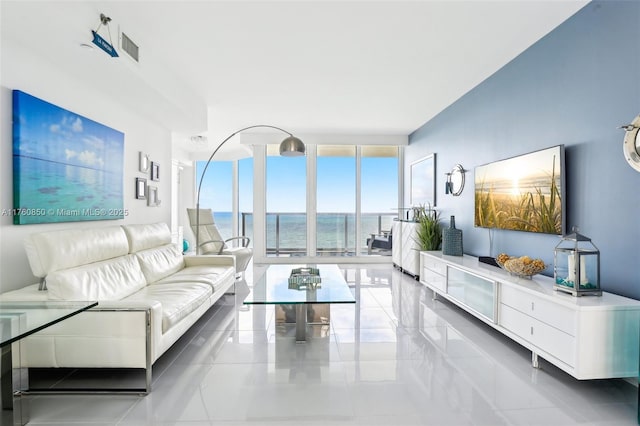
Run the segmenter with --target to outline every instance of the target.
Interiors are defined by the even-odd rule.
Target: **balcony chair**
[[[236,262],[236,270],[237,276],[241,276],[246,269],[253,255],[252,249],[248,247],[250,240],[247,236],[234,237],[224,240],[221,236],[214,220],[213,214],[211,209],[200,209],[199,220],[199,241],[200,249],[196,248],[198,254],[220,255],[234,255]],[[187,211],[191,228],[195,235],[197,231],[197,210],[188,208]],[[226,244],[233,240],[243,240],[242,247],[232,247]]]
[[[372,254],[373,249],[389,251],[389,253],[392,249],[392,231],[382,231],[382,234],[371,234],[370,238],[367,239],[368,254]]]

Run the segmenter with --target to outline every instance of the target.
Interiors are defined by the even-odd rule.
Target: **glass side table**
[[[0,396],[2,404],[2,411],[0,420],[1,424],[25,425],[28,421],[28,407],[26,401],[22,396],[22,391],[28,388],[28,374],[26,368],[21,368],[20,362],[23,355],[22,351],[21,339],[93,307],[99,305],[96,301],[78,302],[54,301],[0,301]]]

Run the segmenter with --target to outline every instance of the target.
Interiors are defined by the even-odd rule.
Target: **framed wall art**
[[[429,205],[434,208],[436,204],[435,190],[436,192],[435,181],[435,162],[436,154],[434,153],[411,163],[410,168],[410,206]]]
[[[158,163],[152,161],[151,164],[151,180],[154,181],[159,181],[160,179],[160,167]]]
[[[156,207],[160,205],[160,201],[158,198],[158,188],[159,187],[150,185],[148,186],[147,197],[147,205],[151,207]]]
[[[145,153],[141,151],[139,153],[139,171],[143,173],[148,173],[150,168],[150,164],[151,162],[148,154]]]
[[[147,197],[147,179],[143,178],[136,177],[135,180],[135,193],[136,199],[146,199]]]
[[[18,90],[12,92],[13,108],[13,191],[14,223],[18,225],[27,224],[124,219],[123,191],[124,133]]]

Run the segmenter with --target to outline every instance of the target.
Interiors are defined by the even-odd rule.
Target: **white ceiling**
[[[531,1],[513,0],[491,1],[206,1],[89,1],[81,2],[1,0],[2,37],[21,43],[82,78],[102,79],[109,95],[140,109],[151,118],[168,126],[180,141],[193,134],[205,134],[217,142],[238,128],[259,123],[277,125],[295,133],[315,133],[381,135],[407,135],[422,125],[583,7],[587,1]],[[110,27],[114,42],[120,28],[139,45],[141,62],[134,66],[126,58],[112,59],[97,49],[89,56],[78,47],[91,41],[90,29],[96,29],[101,11],[113,19]],[[113,65],[116,60],[127,64]]]

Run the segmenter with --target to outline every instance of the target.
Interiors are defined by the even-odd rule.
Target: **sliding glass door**
[[[356,218],[356,146],[335,145],[318,145],[317,149],[316,168],[316,254],[322,256],[346,256],[355,254]]]
[[[234,236],[233,215],[233,182],[234,178],[232,161],[212,161],[207,169],[202,186],[200,197],[200,209],[212,209],[214,215],[214,219],[221,235],[225,240]],[[206,161],[198,161],[196,164],[196,183],[200,181]]]
[[[267,145],[266,169],[266,256],[307,256],[307,213],[306,202],[307,198],[306,181],[306,157],[283,157],[279,155],[278,145]]]
[[[398,205],[398,147],[392,146],[362,146],[361,151],[361,183],[360,187],[361,213],[361,229],[360,238],[362,255],[369,252],[365,241],[373,234],[380,234],[391,230],[392,221],[398,214],[396,209]],[[390,251],[381,251],[377,254],[391,255]]]

